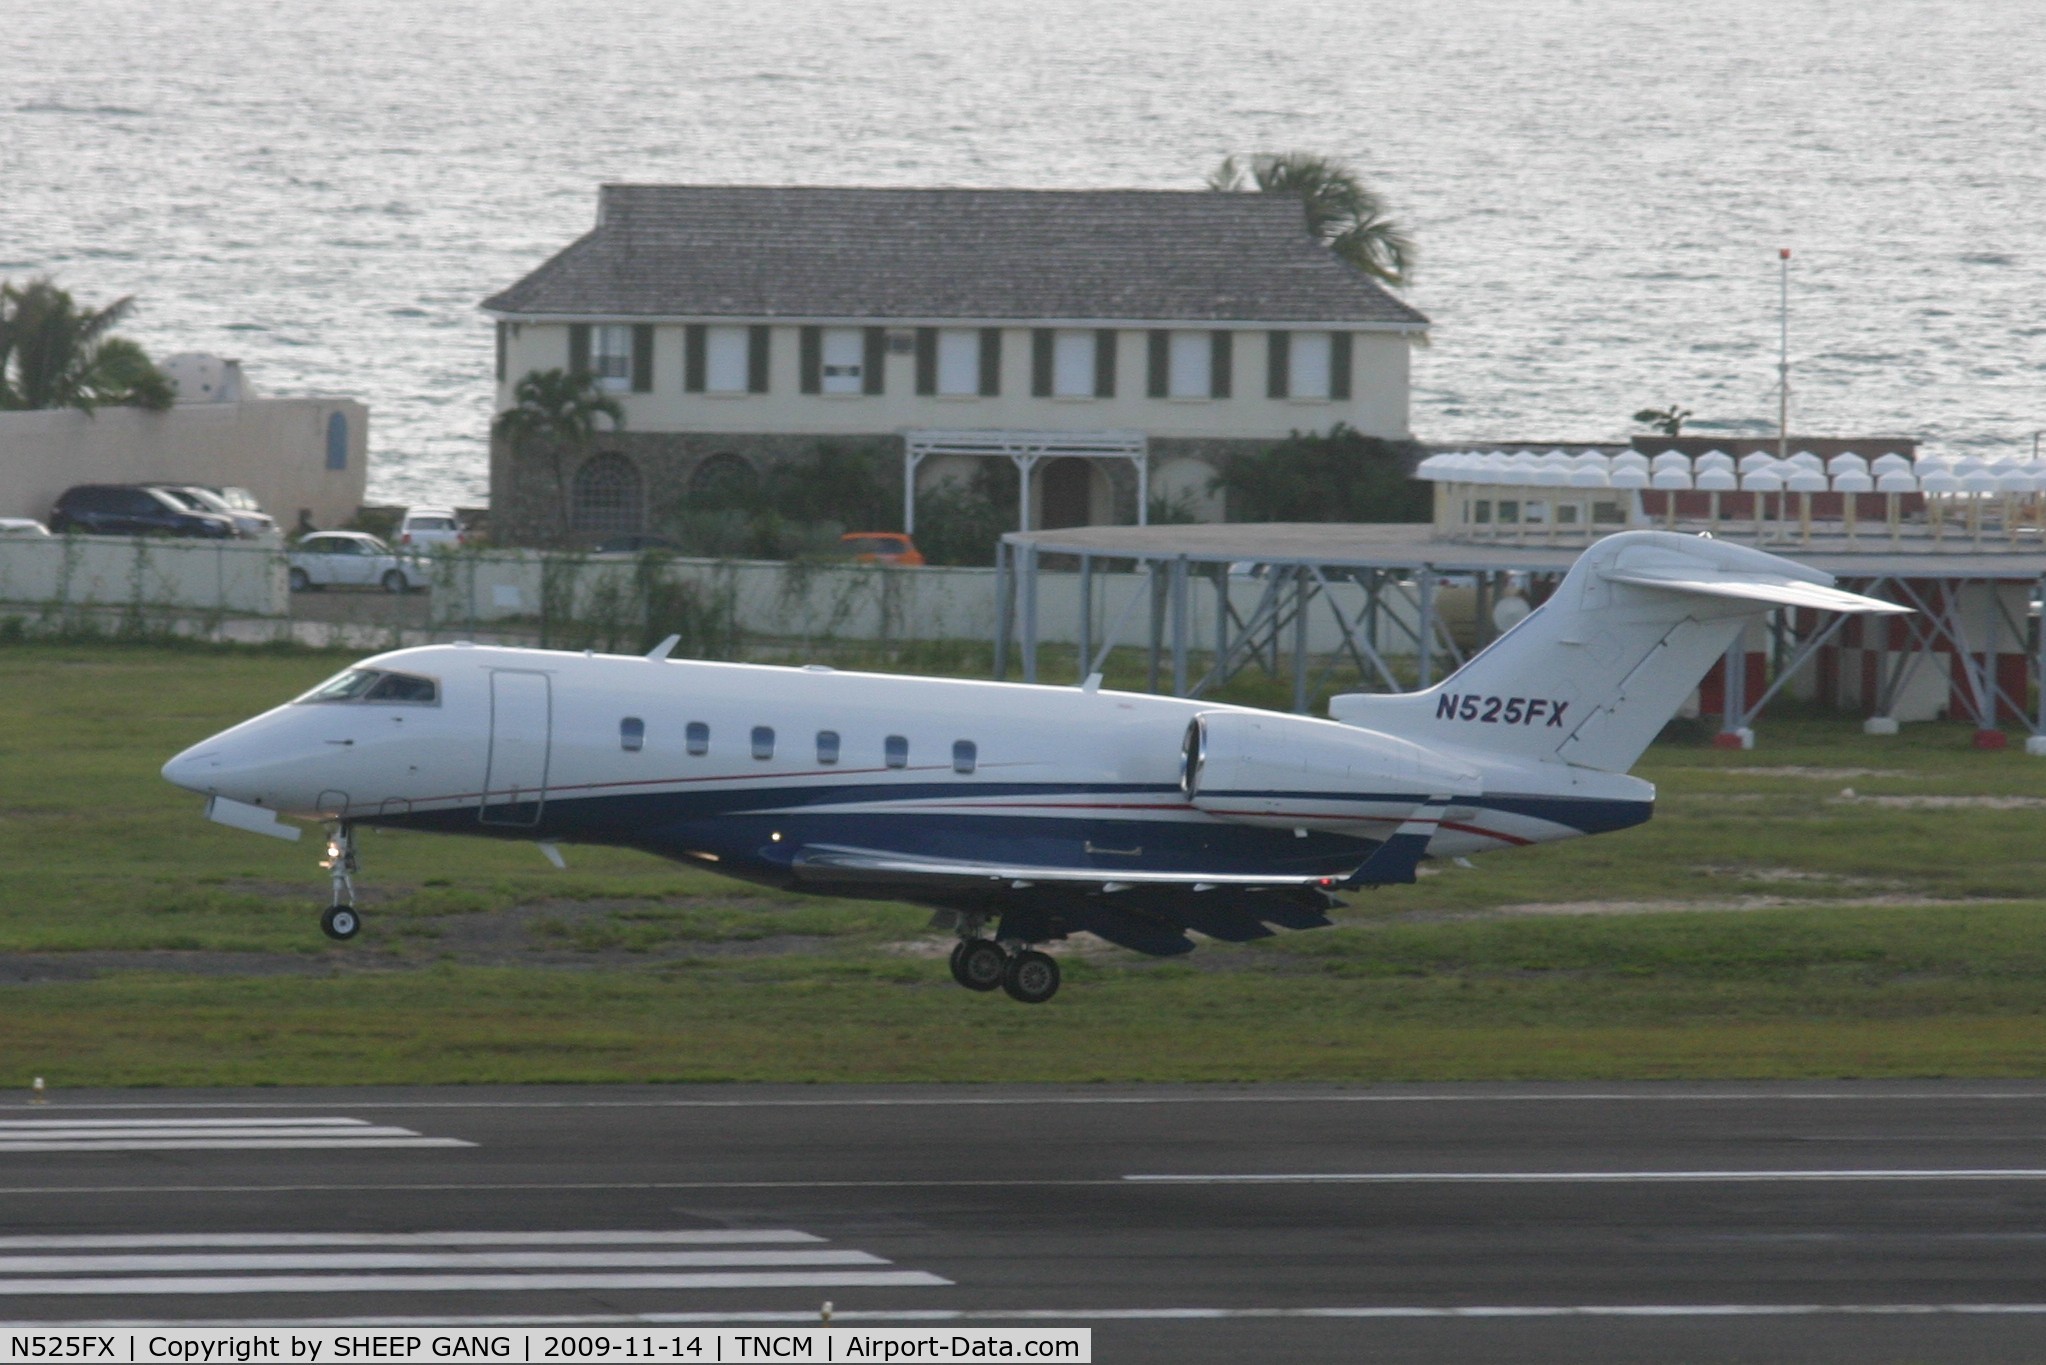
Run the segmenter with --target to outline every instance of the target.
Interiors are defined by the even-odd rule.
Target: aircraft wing
[[[1266,887],[1326,885],[1331,879],[1320,875],[1255,875],[1188,872],[1145,872],[940,859],[880,850],[834,845],[810,845],[797,855],[790,867],[800,880],[840,882],[867,881],[879,883],[912,880],[955,886],[1000,882],[1027,887],[1041,885],[1105,887]]]
[[[799,879],[843,885],[860,883],[933,906],[980,910],[998,908],[1005,925],[1018,915],[1049,939],[1080,929],[1141,953],[1166,957],[1194,950],[1188,930],[1233,943],[1271,936],[1273,928],[1306,929],[1330,924],[1326,911],[1336,903],[1329,878],[1151,873],[955,861],[843,846],[811,846],[791,864]]]

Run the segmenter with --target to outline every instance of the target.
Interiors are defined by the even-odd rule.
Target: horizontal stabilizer
[[[1910,608],[1791,577],[1746,573],[1716,573],[1710,578],[1698,576],[1694,567],[1690,571],[1649,568],[1610,568],[1601,575],[1608,581],[1659,590],[1853,614],[1905,614]]]

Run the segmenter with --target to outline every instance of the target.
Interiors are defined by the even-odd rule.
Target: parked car
[[[841,547],[858,563],[877,563],[908,567],[925,565],[924,557],[914,544],[910,536],[902,533],[882,532],[853,532],[841,536]]]
[[[229,517],[236,525],[240,534],[251,537],[276,531],[275,521],[265,513],[236,508],[219,493],[205,486],[172,484],[151,484],[146,486],[167,494],[194,512],[208,512]]]
[[[376,536],[358,532],[328,531],[306,535],[286,554],[290,586],[293,591],[319,590],[330,586],[382,587],[386,591],[401,594],[426,581],[422,566],[415,560],[402,558]]]
[[[64,491],[53,508],[48,523],[52,530],[112,535],[162,535],[222,539],[234,538],[239,532],[232,518],[218,513],[195,510],[160,490],[134,485],[78,485]]]
[[[33,519],[5,517],[0,519],[0,537],[18,537],[47,538],[52,534],[42,523]]]
[[[408,508],[401,519],[397,533],[398,544],[404,548],[427,549],[437,546],[459,546],[465,542],[465,532],[454,509],[443,506],[422,505]]]

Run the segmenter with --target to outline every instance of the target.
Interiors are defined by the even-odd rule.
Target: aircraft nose
[[[217,750],[203,744],[180,753],[168,761],[161,770],[164,778],[175,785],[200,793],[209,793],[217,782],[222,766]]]

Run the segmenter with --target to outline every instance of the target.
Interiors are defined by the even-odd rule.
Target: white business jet
[[[1337,696],[1328,721],[1200,701],[1074,688],[674,660],[663,647],[634,658],[458,644],[401,649],[365,660],[306,694],[196,745],[164,765],[167,780],[206,795],[213,820],[296,839],[280,816],[328,823],[332,902],[321,923],[333,939],[356,935],[354,830],[362,825],[534,841],[556,862],[561,842],[631,847],[776,887],[819,894],[907,900],[944,912],[960,937],[950,964],[959,984],[1041,1003],[1059,988],[1057,962],[1033,946],[1082,930],[1151,955],[1190,952],[1189,930],[1231,942],[1320,925],[1343,889],[1414,881],[1421,858],[1466,855],[1626,828],[1650,818],[1654,787],[1625,773],[1752,616],[1782,606],[1877,614],[1906,609],[1834,589],[1828,575],[1731,543],[1644,530],[1613,535],[1586,550],[1551,599],[1436,687],[1414,694]]]

